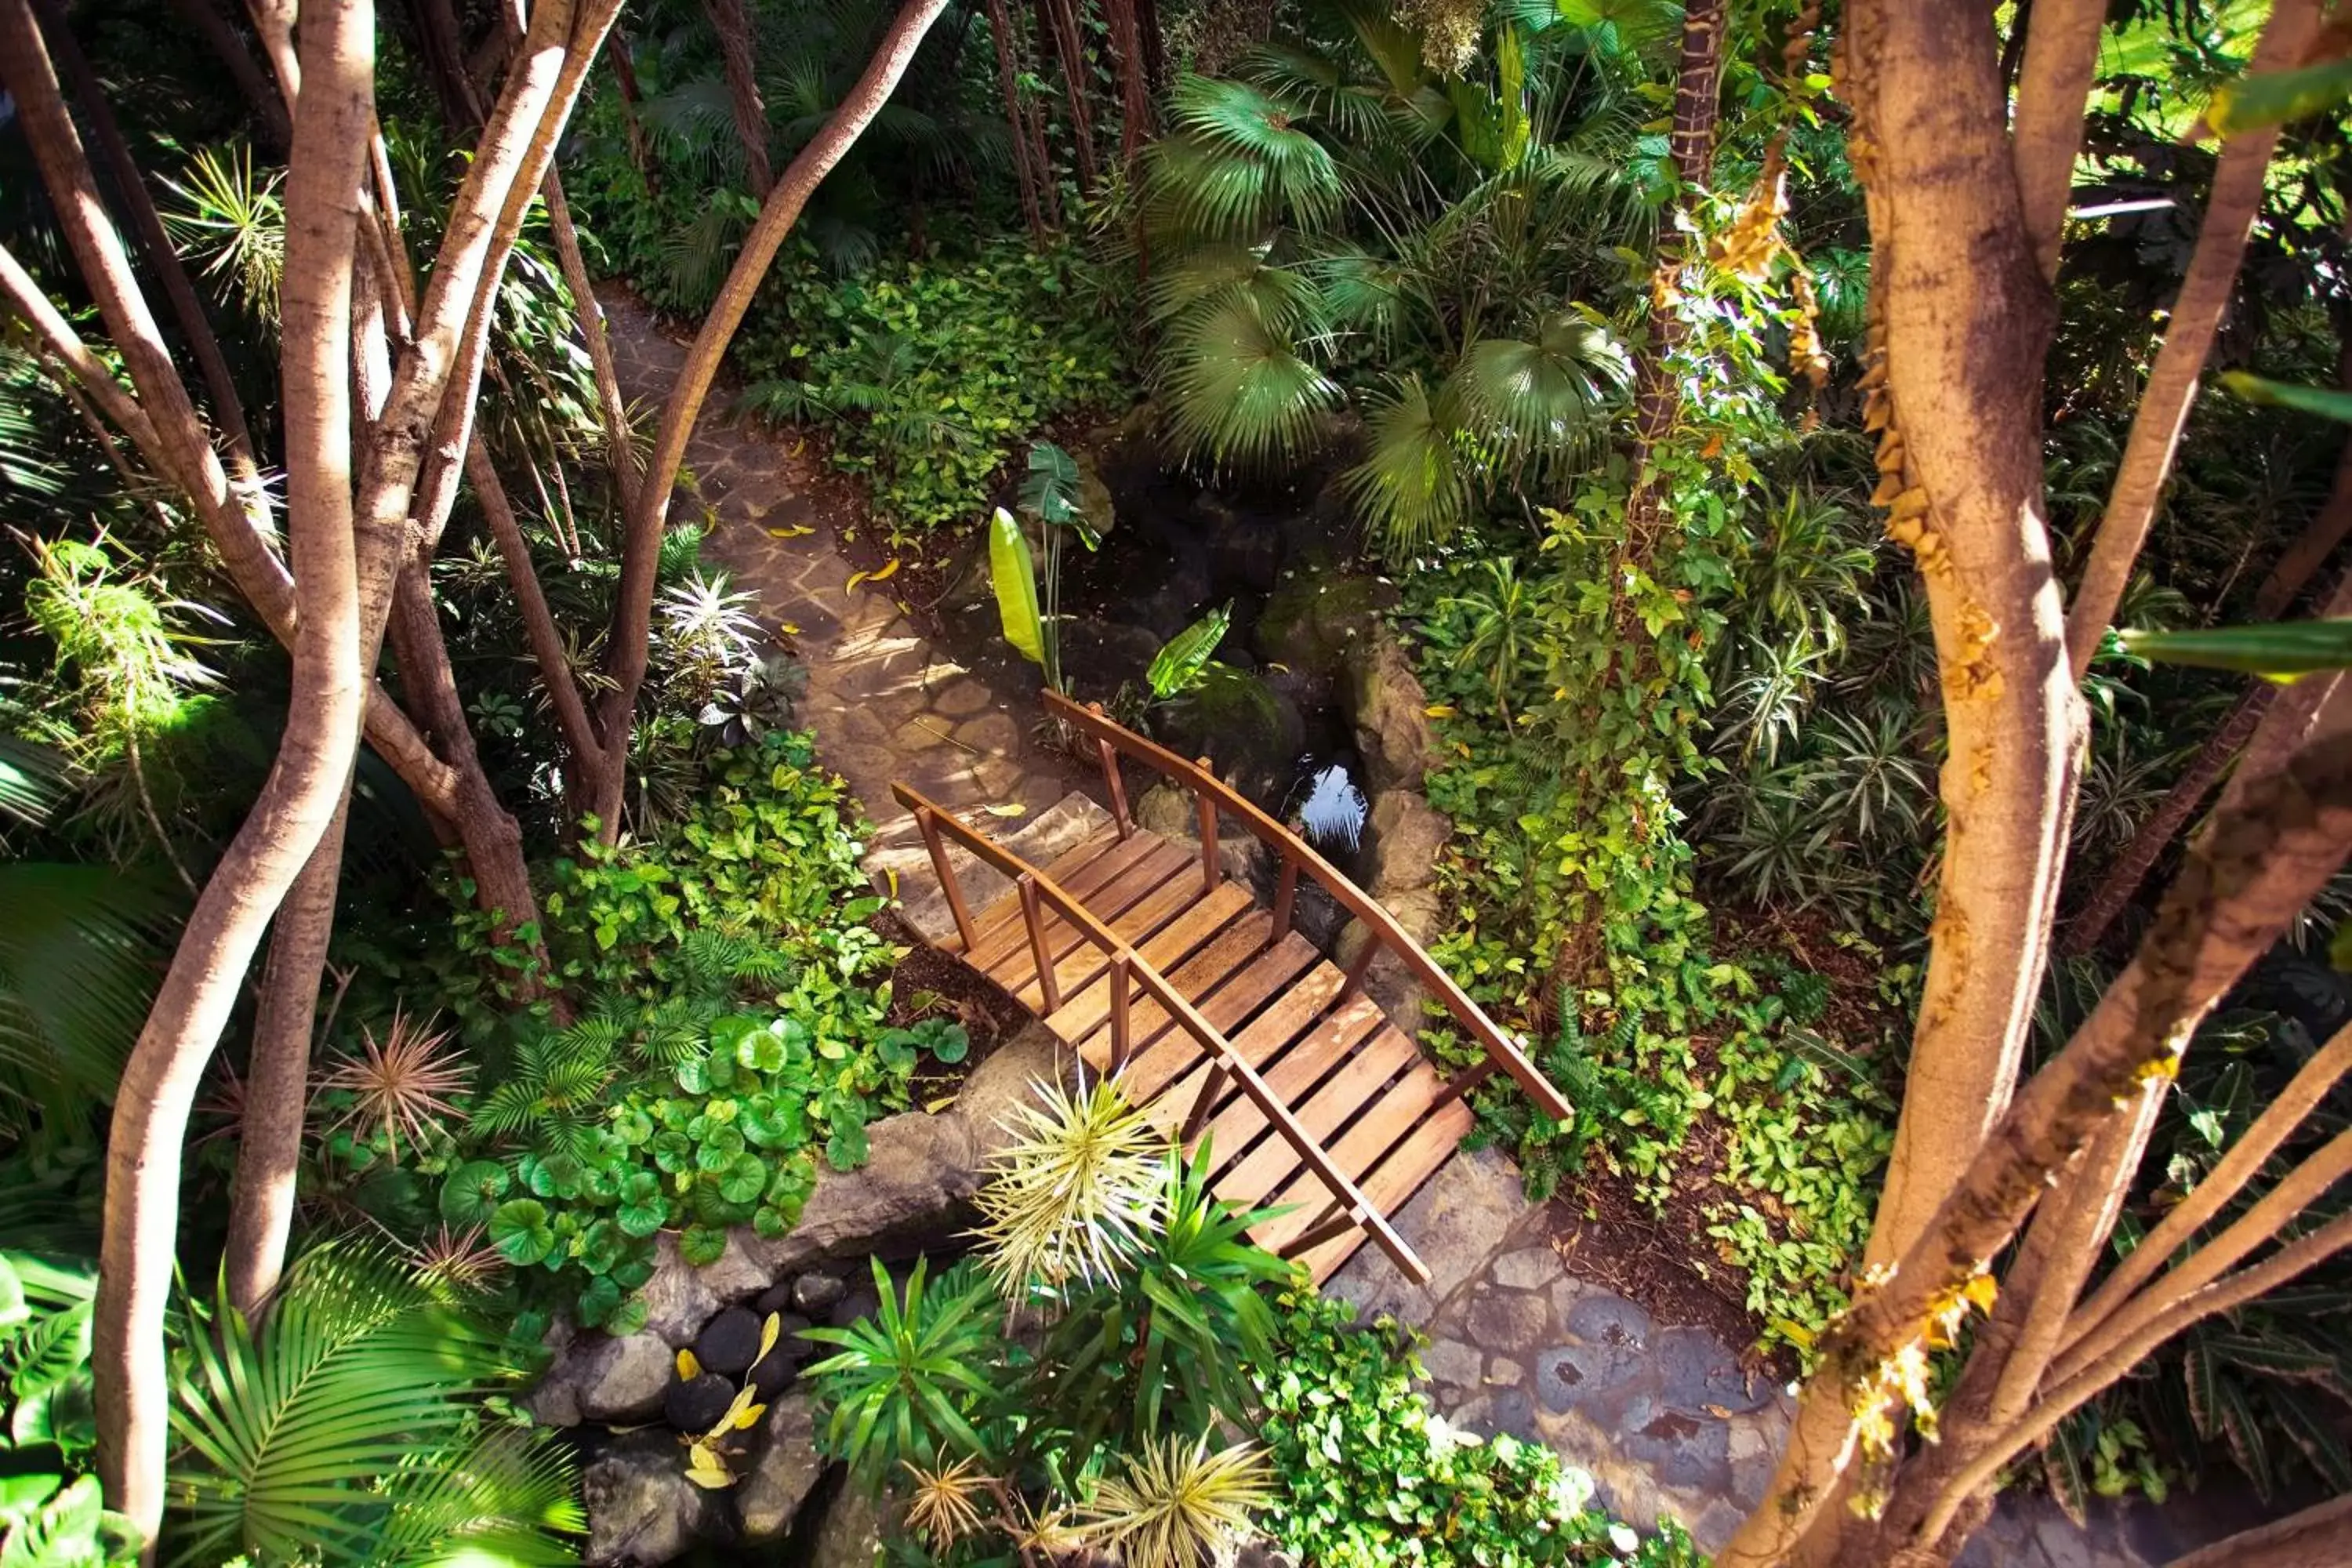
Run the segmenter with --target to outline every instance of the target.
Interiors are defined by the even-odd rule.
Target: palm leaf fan
[[[1393,350],[1402,327],[1408,301],[1406,269],[1393,260],[1360,250],[1339,250],[1318,256],[1307,264],[1307,271],[1318,286],[1323,312],[1332,330],[1362,331],[1384,350]]]
[[[1206,148],[1253,161],[1263,173],[1265,191],[1277,211],[1286,209],[1298,222],[1312,226],[1336,218],[1345,194],[1339,171],[1328,150],[1302,126],[1313,117],[1304,106],[1247,83],[1187,75],[1180,80],[1172,95],[1171,120],[1194,141]]]
[[[585,1532],[587,1520],[576,1495],[576,1460],[570,1447],[548,1431],[501,1430],[488,1434],[461,1451],[415,1470],[415,1484],[402,1487],[378,1543],[378,1561],[401,1563],[499,1565],[503,1568],[557,1568],[578,1562],[578,1547],[561,1537]]]
[[[1458,446],[1454,423],[1434,405],[1418,376],[1400,379],[1392,395],[1368,409],[1367,424],[1370,446],[1366,458],[1345,475],[1342,484],[1369,531],[1379,537],[1389,557],[1398,559],[1423,543],[1446,536],[1466,515],[1470,500],[1469,468]]]
[[[1238,74],[1274,93],[1306,106],[1341,137],[1350,141],[1376,141],[1390,123],[1388,95],[1381,88],[1352,81],[1345,66],[1337,58],[1305,45],[1277,43],[1260,46],[1248,52],[1239,63]]]
[[[1204,309],[1182,324],[1171,342],[1171,425],[1180,446],[1217,463],[1254,463],[1303,448],[1313,434],[1317,416],[1337,405],[1340,390],[1320,369],[1301,357],[1293,342],[1248,300],[1231,300]]]
[[[51,748],[11,735],[0,734],[0,818],[13,818],[25,826],[44,826],[70,792],[69,780],[73,770],[69,760]]]
[[[1631,379],[1631,364],[1623,350],[1603,328],[1570,311],[1547,316],[1532,342],[1491,338],[1470,345],[1448,382],[1475,423],[1505,452],[1549,459],[1565,455],[1593,430],[1610,394]]]

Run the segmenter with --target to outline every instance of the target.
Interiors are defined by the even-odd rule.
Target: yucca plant
[[[992,1158],[991,1178],[975,1198],[983,1221],[977,1232],[986,1268],[1007,1300],[1019,1303],[1040,1294],[1049,1300],[1074,1286],[1108,1283],[1145,1247],[1165,1200],[1165,1135],[1106,1078],[1070,1092],[1055,1082],[1036,1084],[1037,1103],[1023,1103],[1007,1121],[1014,1139]]]
[[[492,1560],[519,1564],[561,1564],[577,1560],[568,1536],[583,1529],[569,1450],[541,1434],[487,1426],[480,1396],[519,1381],[522,1369],[492,1329],[442,1301],[412,1274],[365,1250],[334,1245],[300,1257],[257,1324],[219,1297],[174,1372],[173,1430],[188,1452],[171,1486],[179,1518],[175,1552],[184,1561],[215,1562],[242,1552],[258,1562],[326,1561],[385,1566]]]
[[[1246,1442],[1213,1450],[1205,1435],[1190,1442],[1174,1436],[1126,1459],[1121,1476],[1105,1479],[1080,1511],[1079,1538],[1111,1552],[1125,1568],[1198,1568],[1202,1563],[1226,1561],[1251,1531],[1250,1515],[1273,1500],[1273,1476],[1262,1450]]]

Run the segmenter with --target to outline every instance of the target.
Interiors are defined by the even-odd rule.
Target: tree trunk
[[[2053,284],[2057,278],[2063,226],[2082,139],[2086,101],[2095,74],[2100,37],[2107,12],[2106,0],[2034,0],[2019,7],[2016,28],[2026,36],[2018,72],[2004,71],[2004,79],[2016,80],[2013,154],[2023,224],[2043,278]]]
[[[1097,176],[1091,115],[1087,101],[1087,74],[1084,52],[1068,0],[1035,0],[1039,31],[1051,39],[1064,84],[1075,154],[1075,168],[1082,198],[1091,198]]]
[[[2056,1173],[2099,1133],[2149,1079],[2177,1071],[2179,1053],[2198,1024],[2342,865],[2352,842],[2352,738],[2341,701],[2332,706],[2323,736],[2279,773],[2257,780],[2218,815],[2199,841],[2141,949],[2063,1050],[2028,1083],[1884,1283],[1864,1288],[1852,1310],[1822,1340],[1780,1464],[1761,1502],[1716,1562],[1717,1568],[1762,1568],[1783,1562],[1859,1460],[1864,1424],[1883,1417],[1903,1386],[1898,1368],[1935,1325],[1958,1310],[1964,1289],[2002,1248]],[[1958,1548],[1938,1528],[1930,1543],[1937,1557]]]
[[[2199,236],[2147,384],[2141,396],[2109,499],[2067,617],[2066,637],[2069,665],[2079,683],[2116,612],[2154,517],[2214,340],[2231,300],[2249,235],[2261,209],[2266,176],[2279,131],[2272,127],[2240,132],[2222,146]],[[2319,0],[2276,0],[2250,68],[2251,75],[2279,71],[2295,66],[2319,28]]]
[[[627,775],[628,750],[634,713],[646,669],[656,574],[670,498],[694,424],[723,356],[772,261],[813,191],[856,140],[887,100],[945,5],[945,0],[906,0],[862,75],[817,135],[795,156],[771,195],[686,357],[665,408],[625,539],[606,668],[612,682],[601,706],[600,729],[605,742],[592,805],[607,844],[617,835]]]
[[[2352,1538],[2352,1495],[2326,1501],[2282,1520],[2238,1534],[2172,1561],[2169,1568],[2339,1568],[2346,1541]]]
[[[768,148],[768,125],[757,81],[753,35],[742,0],[705,0],[707,10],[718,37],[733,118],[745,156],[747,177],[752,195],[764,202],[774,183]]]
[[[2284,552],[2257,590],[2250,610],[2251,619],[2259,622],[2277,619],[2285,613],[2352,530],[2352,437],[2341,448],[2326,499],[2301,535]],[[2339,353],[2339,387],[2352,393],[2352,325],[2347,325]]]
[[[1150,94],[1136,16],[1136,0],[1106,0],[1105,7],[1113,56],[1121,92],[1121,158],[1130,167],[1143,142],[1152,135]]]
[[[351,307],[358,207],[373,96],[373,8],[356,0],[306,21],[300,47],[305,87],[296,111],[286,197],[286,264],[281,318],[288,481],[287,525],[301,610],[288,718],[277,763],[199,900],[122,1075],[110,1133],[92,1358],[100,1436],[100,1469],[109,1502],[142,1534],[151,1556],[163,1510],[169,1385],[163,1326],[174,1273],[183,1140],[191,1102],[267,924],[344,802],[366,700],[369,621],[380,626],[390,555],[383,538],[355,534],[349,398]],[[30,11],[18,0],[0,6],[0,35],[30,30]],[[9,37],[8,58],[16,59],[25,41]]]
[[[640,96],[630,56],[630,45],[626,34],[616,28],[606,54],[617,90],[617,102],[632,162],[645,181],[649,193],[659,192],[658,174],[649,153],[639,113]]]
[[[1050,177],[1050,172],[1034,168],[1030,140],[1020,98],[1012,24],[1004,0],[986,0],[999,76],[1000,89],[1005,106],[1021,200],[1034,244],[1043,247],[1047,235],[1039,197],[1040,182]]]
[[[309,1092],[309,1074],[321,979],[332,931],[348,812],[348,784],[344,801],[292,885],[272,924],[254,1026],[244,1103],[237,1125],[236,1159],[223,1267],[230,1300],[247,1316],[256,1314],[281,1279],[295,1205]]]

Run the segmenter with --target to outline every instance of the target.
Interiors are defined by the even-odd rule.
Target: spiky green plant
[[[1051,1294],[1072,1283],[1107,1283],[1144,1245],[1165,1201],[1164,1134],[1121,1094],[1113,1079],[1097,1079],[1073,1093],[1055,1082],[1035,1084],[1036,1102],[1017,1105],[1007,1121],[1014,1139],[992,1157],[991,1177],[975,1198],[983,1220],[977,1232],[985,1266],[1007,1300],[1022,1301],[1039,1289]]]
[[[394,1565],[496,1560],[517,1564],[562,1564],[577,1559],[566,1536],[583,1529],[569,1450],[540,1434],[484,1426],[480,1395],[517,1381],[521,1372],[492,1329],[444,1303],[410,1274],[360,1248],[318,1248],[299,1259],[258,1326],[221,1298],[174,1373],[173,1428],[188,1453],[173,1479],[174,1500],[186,1516],[177,1542],[185,1560],[216,1561],[242,1552],[259,1562],[316,1561]]]
[[[285,253],[285,216],[280,191],[283,171],[266,169],[257,174],[250,148],[198,149],[178,180],[164,179],[179,201],[162,215],[175,248],[191,259],[199,259],[226,296],[239,300],[265,323],[276,326]]]
[[[989,1374],[1002,1353],[990,1281],[966,1263],[927,1284],[928,1260],[919,1260],[902,1290],[876,1259],[871,1264],[879,1303],[874,1314],[845,1328],[810,1328],[802,1337],[837,1347],[837,1353],[806,1369],[830,1414],[826,1427],[826,1446],[876,1489],[911,1464],[937,1464],[944,1454],[984,1458],[989,1451],[973,1420],[994,1389]]]
[[[1104,1479],[1080,1511],[1079,1538],[1112,1552],[1126,1568],[1197,1568],[1203,1563],[1225,1561],[1251,1531],[1250,1515],[1273,1500],[1273,1477],[1262,1450],[1246,1442],[1212,1450],[1208,1436],[1189,1441],[1172,1436],[1123,1460],[1123,1475]]]

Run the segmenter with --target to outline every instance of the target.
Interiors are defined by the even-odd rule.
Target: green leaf
[[[734,1046],[734,1059],[741,1068],[766,1074],[780,1072],[785,1065],[787,1055],[784,1040],[778,1035],[763,1028],[743,1036]]]
[[[543,1261],[554,1247],[555,1238],[546,1206],[535,1198],[520,1198],[503,1203],[490,1215],[488,1234],[495,1248],[512,1265],[527,1268]]]
[[[678,1246],[680,1256],[689,1265],[698,1268],[706,1267],[718,1261],[725,1251],[727,1240],[725,1230],[698,1225],[689,1226],[680,1233]]]
[[[1001,507],[995,510],[989,531],[989,554],[992,577],[1005,640],[1027,659],[1042,665],[1044,661],[1043,628],[1034,569],[1026,538],[1013,515]]]
[[[2337,59],[2296,69],[2260,73],[2217,89],[2205,117],[2209,127],[2224,138],[2251,130],[2280,125],[2329,110],[2352,95],[2352,59]]]
[[[1204,615],[1161,647],[1147,669],[1146,680],[1155,698],[1165,701],[1190,689],[1200,682],[1203,670],[1230,628],[1234,604],[1229,600],[1225,605]]]
[[[765,1166],[757,1155],[747,1152],[739,1155],[719,1176],[718,1185],[721,1196],[731,1203],[744,1204],[757,1200],[767,1184],[768,1175]]]
[[[866,1131],[862,1124],[835,1121],[835,1130],[827,1143],[826,1153],[828,1161],[835,1170],[846,1172],[863,1165],[868,1157],[869,1146]]]
[[[668,1222],[669,1210],[660,1178],[650,1173],[635,1172],[624,1178],[620,1190],[620,1206],[614,1215],[617,1225],[630,1237],[642,1237],[653,1235]]]
[[[2253,405],[2282,407],[2339,422],[2352,423],[2352,393],[2279,383],[2242,372],[2228,372],[2218,379],[2227,390]]]
[[[2265,624],[2186,631],[2124,630],[2117,635],[2126,651],[2153,660],[2252,674],[2273,681],[2287,682],[2311,673],[2352,668],[2352,618]]]

